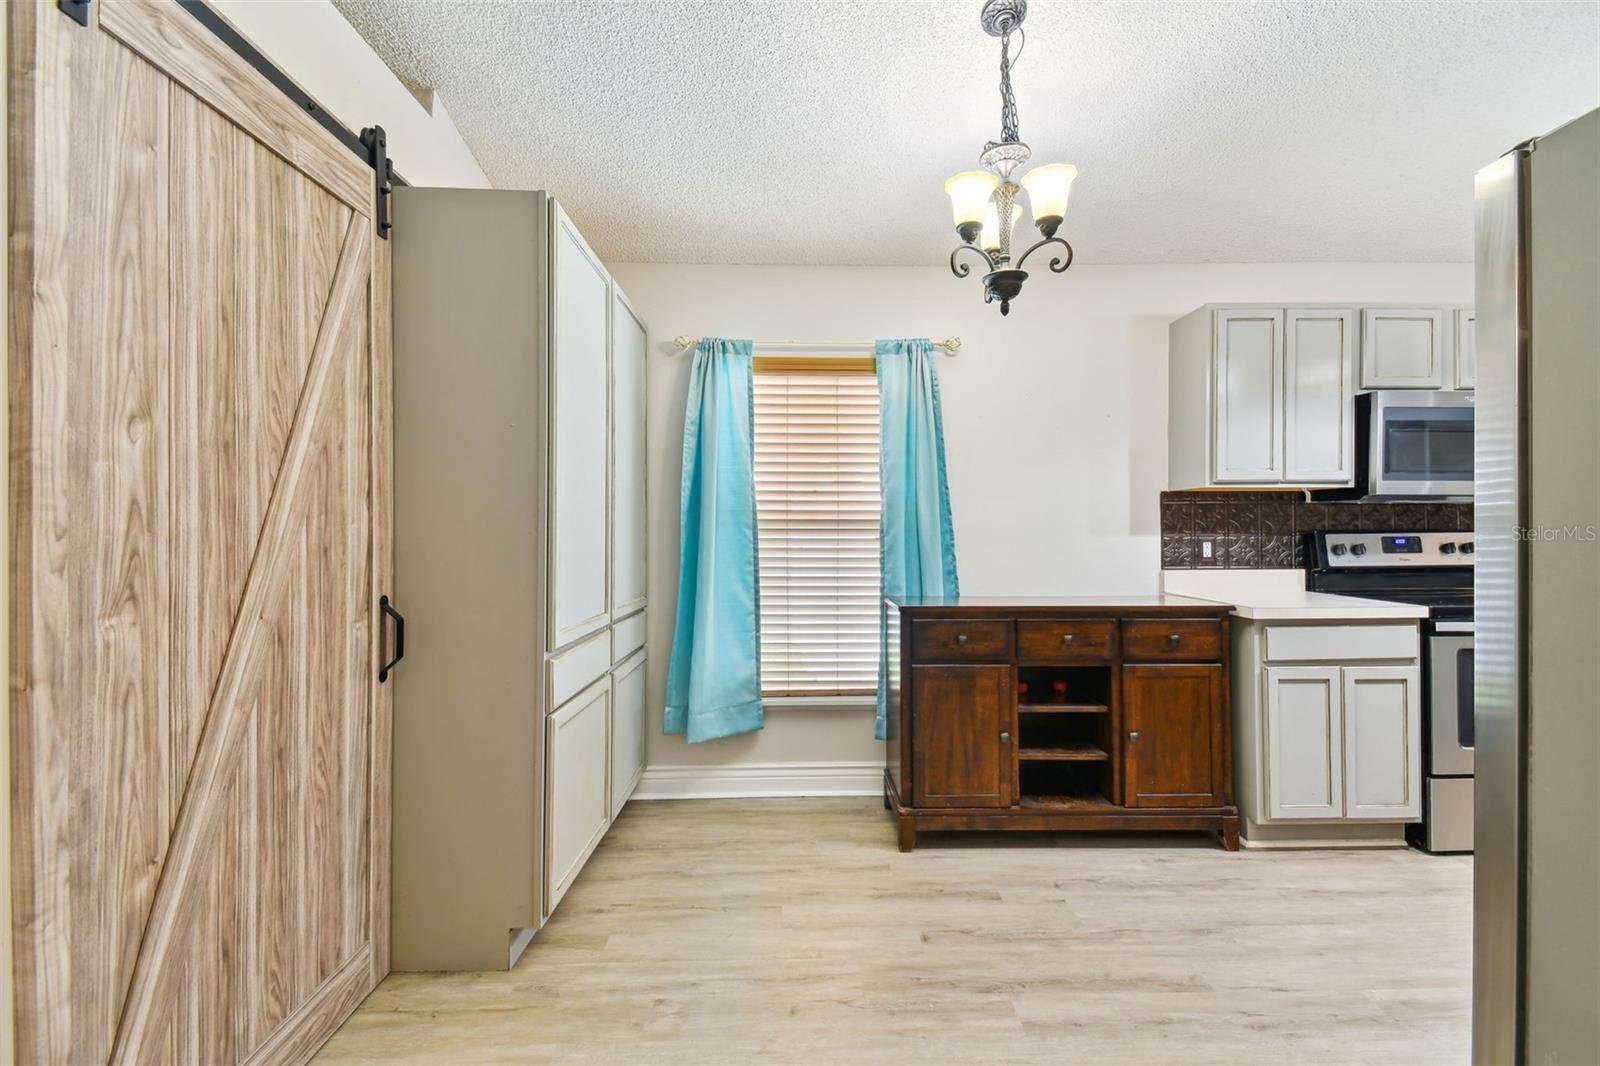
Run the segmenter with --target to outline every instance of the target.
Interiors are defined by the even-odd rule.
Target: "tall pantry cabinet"
[[[396,673],[394,758],[393,965],[396,970],[497,969],[511,965],[566,892],[639,780],[644,759],[645,565],[645,326],[558,203],[542,192],[399,188],[394,204],[396,595],[408,625],[405,668]]]

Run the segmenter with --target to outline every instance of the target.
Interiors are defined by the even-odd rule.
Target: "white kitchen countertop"
[[[1429,612],[1423,606],[1307,591],[1304,587],[1304,571],[1297,569],[1267,570],[1165,570],[1161,572],[1162,592],[1234,604],[1234,616],[1252,620],[1409,621],[1425,619]]]

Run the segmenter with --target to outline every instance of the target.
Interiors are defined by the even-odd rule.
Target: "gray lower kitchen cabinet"
[[[1234,709],[1236,790],[1245,842],[1252,846],[1327,844],[1404,844],[1403,826],[1421,817],[1421,687],[1418,628],[1415,622],[1312,623],[1234,620]]]

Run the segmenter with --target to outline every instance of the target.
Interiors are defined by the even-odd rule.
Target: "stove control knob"
[[[1438,551],[1442,555],[1452,555],[1456,553],[1457,549],[1457,545],[1452,542],[1446,542],[1439,545]],[[1468,545],[1466,550],[1470,550],[1470,545]]]
[[[1474,543],[1469,541],[1461,544],[1460,551],[1465,554],[1471,554],[1475,552]]]
[[[1345,554],[1347,550],[1345,545],[1341,543],[1335,543],[1330,546],[1329,550],[1332,555],[1337,556],[1341,556]]]
[[[1367,546],[1364,544],[1357,543],[1359,544],[1352,545],[1350,550],[1352,555],[1357,556],[1364,556],[1367,552]]]

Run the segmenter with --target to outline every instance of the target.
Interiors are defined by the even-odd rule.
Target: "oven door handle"
[[[1442,634],[1470,634],[1474,632],[1474,621],[1437,621],[1432,623],[1432,628],[1434,632]]]

